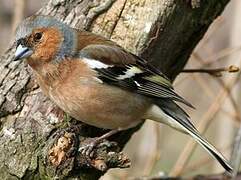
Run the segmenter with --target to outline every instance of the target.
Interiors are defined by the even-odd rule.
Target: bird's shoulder
[[[170,88],[172,88],[171,82],[161,71],[156,68],[146,60],[132,53],[127,51],[123,48],[114,42],[108,39],[90,32],[80,31],[79,34],[79,49],[76,56],[86,63],[89,67],[98,71],[100,75],[105,76],[108,74],[108,78],[112,78],[110,76],[117,78],[118,81],[123,81],[127,79],[130,81],[136,78],[140,79],[144,78],[147,80],[152,81],[163,86]]]
[[[119,66],[123,66],[125,64],[134,64],[136,63],[136,59],[132,54],[128,52],[116,43],[106,38],[96,34],[89,32],[83,31],[79,31],[78,34],[78,51],[76,55],[77,56],[83,58],[87,58],[95,60],[97,60],[106,64]]]

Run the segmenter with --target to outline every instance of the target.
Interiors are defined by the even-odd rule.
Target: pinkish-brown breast
[[[58,106],[71,116],[79,120],[91,125],[107,129],[126,128],[132,127],[141,121],[144,114],[150,106],[150,102],[149,99],[141,95],[135,94],[117,87],[102,83],[94,76],[95,72],[87,68],[81,60],[75,60],[71,61],[65,61],[58,67],[60,76],[46,86],[45,79],[40,80],[39,82],[42,89]]]

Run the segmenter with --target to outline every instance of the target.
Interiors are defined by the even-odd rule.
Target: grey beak
[[[19,44],[16,50],[14,59],[12,60],[16,61],[21,59],[26,58],[32,55],[33,53],[33,52],[30,48],[22,46],[23,45]]]

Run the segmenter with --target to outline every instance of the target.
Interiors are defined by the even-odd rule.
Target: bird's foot
[[[99,144],[102,142],[98,139],[100,138],[89,138],[87,139],[83,142],[79,148],[79,152],[84,155],[91,157],[93,157],[94,153],[94,148]]]
[[[82,142],[79,148],[79,152],[84,155],[91,157],[93,157],[95,152],[94,150],[97,146],[99,147],[103,146],[110,147],[114,145],[113,142],[111,142],[105,141],[105,139],[122,130],[120,129],[115,129],[117,130],[112,130],[103,135],[99,137],[91,138],[86,139],[84,142]]]
[[[96,148],[108,147],[107,148],[113,147],[117,145],[115,142],[110,142],[106,140],[102,139],[101,140],[98,136],[97,138],[89,138],[82,142],[80,146],[78,151],[83,155],[87,156],[91,158],[94,156]]]

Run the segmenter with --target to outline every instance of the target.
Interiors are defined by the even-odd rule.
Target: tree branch
[[[181,71],[184,73],[207,73],[214,76],[222,76],[222,72],[235,73],[239,71],[239,67],[232,65],[231,66],[222,68],[208,69],[185,69]]]

